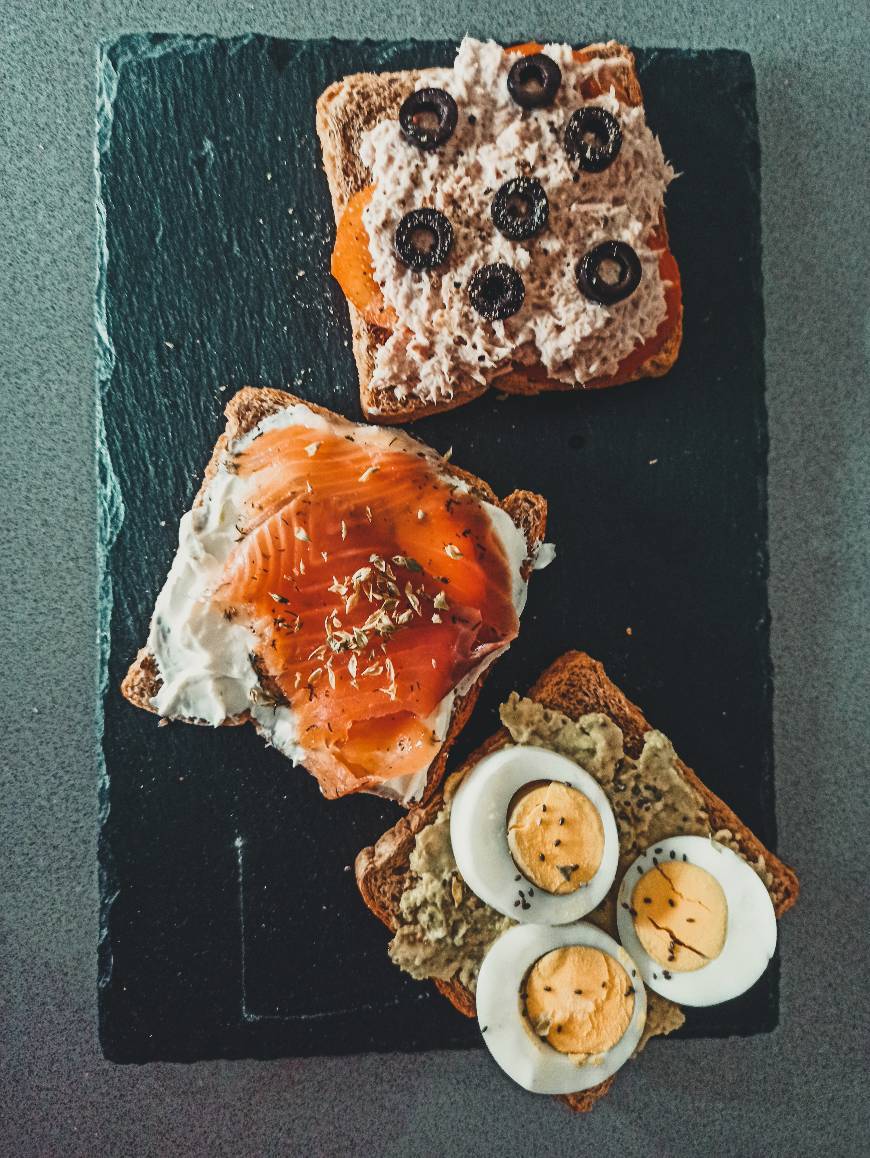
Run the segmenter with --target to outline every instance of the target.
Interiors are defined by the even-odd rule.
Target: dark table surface
[[[867,765],[866,556],[867,381],[863,342],[867,260],[866,81],[867,21],[858,5],[763,7],[735,0],[700,14],[681,4],[586,4],[581,12],[534,3],[378,4],[369,11],[343,4],[116,3],[8,5],[0,35],[5,100],[0,115],[7,259],[0,270],[4,410],[15,420],[2,471],[7,498],[2,563],[3,715],[0,984],[0,1154],[413,1154],[550,1153],[583,1145],[610,1154],[855,1155],[867,1127],[861,1092],[862,961],[867,934],[854,900],[862,895],[866,806],[853,790]],[[747,1039],[658,1042],[589,1119],[573,1118],[545,1100],[520,1096],[481,1051],[124,1068],[102,1061],[96,1036],[97,834],[94,394],[92,300],[95,267],[92,151],[95,43],[120,32],[146,29],[232,34],[252,30],[283,36],[456,36],[467,30],[508,40],[536,36],[580,41],[612,35],[636,44],[742,48],[752,52],[759,90],[770,461],[769,492],[774,719],[779,847],[801,872],[804,896],[782,928],[781,1025],[774,1034]]]

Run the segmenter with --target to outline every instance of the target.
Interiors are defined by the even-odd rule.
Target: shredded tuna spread
[[[550,377],[578,387],[596,377],[611,375],[634,347],[653,336],[666,316],[665,287],[649,239],[660,219],[666,187],[674,175],[646,122],[643,107],[621,104],[613,88],[590,99],[580,93],[583,82],[620,62],[598,58],[576,62],[568,45],[548,45],[542,50],[560,66],[562,82],[552,107],[522,110],[509,95],[506,76],[515,59],[496,43],[464,39],[452,68],[426,71],[417,87],[443,87],[459,107],[456,132],[435,152],[421,151],[403,138],[398,120],[384,120],[363,136],[360,152],[376,187],[364,214],[376,281],[400,322],[378,352],[371,384],[375,389],[437,401],[451,398],[456,379],[485,384],[515,363],[543,363]],[[607,239],[627,243],[637,252],[643,270],[640,285],[631,296],[613,305],[601,305],[579,292],[574,271],[582,254]],[[413,272],[398,261],[392,245],[396,228],[404,214],[423,207],[435,208],[450,218],[455,240],[445,264],[430,272]],[[599,105],[618,118],[624,139],[615,161],[601,172],[580,172],[563,147],[564,129],[573,112],[585,105]],[[500,185],[517,176],[535,177],[543,186],[549,202],[549,224],[541,234],[523,243],[507,239],[493,225],[490,205]],[[468,294],[468,282],[481,265],[500,262],[510,264],[523,278],[526,298],[520,311],[503,321],[485,321],[475,312]]]

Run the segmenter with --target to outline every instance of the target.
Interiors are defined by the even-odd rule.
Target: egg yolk
[[[669,861],[656,866],[640,877],[633,891],[631,904],[637,936],[648,955],[666,969],[675,972],[689,972],[703,967],[720,954],[724,945],[727,925],[727,902],[722,889],[715,877],[705,870],[688,862]]]
[[[615,959],[600,950],[584,946],[570,946],[551,951],[537,960],[527,975],[524,995],[526,1015],[535,1033],[560,1053],[583,1055],[598,1055],[610,1049],[621,1039],[629,1025],[634,1007],[634,987],[625,970]]]
[[[546,892],[559,895],[573,893],[594,876],[601,862],[604,849],[604,831],[601,817],[592,802],[579,790],[559,782],[536,782],[525,786],[513,798],[508,811],[507,839],[513,859],[525,877]]]

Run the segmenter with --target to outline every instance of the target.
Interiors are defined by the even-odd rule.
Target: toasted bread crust
[[[450,401],[433,403],[411,397],[400,401],[391,392],[375,390],[371,385],[377,351],[389,336],[389,331],[367,321],[361,312],[348,300],[352,334],[352,343],[359,376],[361,406],[366,417],[382,424],[405,423],[464,405],[492,388],[508,393],[530,396],[547,391],[581,391],[665,375],[677,358],[682,340],[682,302],[660,347],[639,367],[580,387],[540,375],[540,366],[529,369],[517,363],[485,385],[469,381],[454,383],[454,396]],[[347,76],[329,86],[317,101],[316,122],[336,223],[340,218],[349,199],[371,183],[371,174],[358,156],[362,134],[384,119],[396,119],[402,100],[431,69],[376,74],[362,73]],[[634,55],[627,46],[613,41],[590,45],[581,50],[584,57],[595,56],[627,62],[614,73],[632,106],[643,103]],[[667,232],[663,215],[659,225],[667,249]]]
[[[510,742],[509,732],[501,727],[465,761],[423,807],[415,807],[373,845],[360,851],[354,867],[358,886],[366,906],[393,932],[398,926],[399,903],[410,877],[409,861],[417,833],[434,820],[443,803],[445,789],[450,790],[488,753]],[[598,711],[612,719],[622,731],[625,753],[638,759],[651,726],[640,709],[608,678],[602,664],[581,651],[566,652],[544,671],[526,695],[549,708],[573,719]],[[713,794],[683,761],[677,759],[678,772],[700,793],[709,812],[712,830],[729,829],[746,859],[752,860],[761,855],[774,881],[770,890],[777,918],[796,902],[800,887],[794,871],[768,850],[726,804]],[[470,1017],[476,1016],[475,996],[457,980],[433,982],[461,1014]],[[575,1111],[586,1112],[611,1088],[612,1077],[594,1088],[562,1099]]]
[[[329,410],[284,391],[268,388],[244,387],[230,400],[225,410],[228,425],[217,441],[194,502],[194,507],[202,504],[210,480],[214,477],[228,442],[249,432],[264,418],[296,402],[302,403],[313,411],[326,417],[335,417]],[[512,492],[501,502],[485,481],[450,463],[450,473],[463,479],[478,497],[502,508],[523,533],[529,548],[529,558],[524,567],[526,579],[531,569],[531,558],[545,537],[547,510],[546,500],[536,493],[520,490]],[[443,777],[450,748],[470,716],[489,671],[487,668],[464,695],[456,697],[445,741],[428,774],[423,800],[428,800],[434,793]],[[150,712],[155,712],[152,701],[159,690],[161,682],[155,657],[143,646],[121,683],[121,692],[129,702]],[[243,724],[251,718],[246,712],[223,722],[224,726]]]

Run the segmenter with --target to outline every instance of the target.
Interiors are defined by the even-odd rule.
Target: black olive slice
[[[505,182],[498,190],[491,205],[491,216],[496,227],[508,240],[521,241],[527,240],[541,232],[547,224],[549,212],[548,200],[542,184],[536,178],[518,177]]]
[[[454,134],[458,117],[457,105],[453,97],[441,88],[424,88],[413,93],[404,100],[399,112],[399,125],[406,139],[423,151],[434,151]]]
[[[483,266],[476,271],[469,284],[469,294],[473,307],[486,320],[502,320],[517,313],[522,306],[526,294],[521,276],[510,266],[504,263],[496,263]]]
[[[436,268],[446,260],[454,240],[453,229],[448,217],[431,207],[411,211],[403,216],[395,230],[394,241],[394,250],[400,262],[414,270],[426,270]]]
[[[581,292],[592,300],[608,306],[627,298],[637,289],[642,277],[641,263],[635,250],[625,242],[607,241],[588,251],[579,261],[576,270],[576,279]]]
[[[571,117],[565,130],[564,143],[568,156],[579,163],[580,167],[587,172],[599,172],[607,168],[616,158],[622,145],[622,133],[619,121],[606,110],[598,106],[587,106],[576,111]]]
[[[515,103],[523,108],[539,108],[551,105],[561,84],[562,78],[561,70],[554,60],[542,52],[521,57],[511,68],[507,78],[508,91]]]

